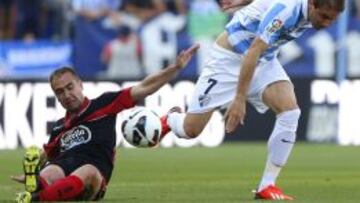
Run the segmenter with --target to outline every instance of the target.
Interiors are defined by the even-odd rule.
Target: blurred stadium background
[[[7,183],[0,192],[13,191],[20,188],[7,180],[9,174],[20,172],[21,148],[36,144],[40,146],[47,141],[50,127],[53,122],[64,114],[61,106],[57,103],[47,82],[48,74],[57,67],[65,65],[73,66],[85,81],[85,94],[92,98],[107,90],[115,90],[131,85],[148,74],[158,71],[174,60],[178,52],[194,43],[201,43],[200,51],[178,78],[144,101],[144,105],[162,114],[175,105],[185,108],[208,51],[218,33],[222,31],[230,16],[222,12],[216,0],[0,0],[0,161],[1,183]],[[331,28],[317,32],[309,30],[304,36],[282,48],[280,55],[282,63],[294,82],[302,113],[297,139],[304,142],[295,150],[294,160],[301,160],[295,164],[301,168],[310,167],[317,159],[307,162],[307,158],[317,155],[324,164],[315,170],[333,170],[328,177],[336,176],[335,170],[345,174],[337,164],[344,164],[348,170],[353,162],[353,185],[341,187],[344,194],[360,183],[359,166],[352,157],[359,153],[359,149],[353,146],[360,145],[360,127],[359,122],[360,104],[360,0],[349,0],[347,10]],[[262,150],[266,150],[265,143],[273,126],[274,116],[269,112],[263,117],[249,107],[245,126],[240,128],[231,136],[225,136],[221,111],[216,112],[207,128],[197,140],[185,141],[169,136],[162,143],[163,148],[201,146],[204,154],[211,153],[206,147],[215,147],[216,153],[224,156],[244,153],[251,154],[258,147],[253,141],[261,141]],[[133,173],[124,171],[146,167],[152,162],[140,159],[131,169],[125,168],[119,162],[118,173],[130,175],[124,184],[120,179],[116,183],[123,189],[130,184]],[[122,158],[128,168],[133,162],[137,155],[158,159],[155,150],[134,152],[125,150]],[[183,153],[191,154],[195,149],[175,149],[167,154],[174,154],[174,160]],[[259,163],[257,175],[261,173],[265,152],[257,159],[256,155],[252,158]],[[248,159],[244,158],[244,164],[234,164],[234,175],[241,171]],[[199,155],[195,155],[187,163],[196,163],[204,157],[199,150]],[[123,140],[119,132],[118,143],[121,148],[131,148]],[[239,145],[245,151],[237,151],[232,146],[239,144],[239,141],[252,141]],[[123,201],[141,201],[141,197],[130,196]],[[132,186],[134,196],[136,187],[151,191],[139,183]],[[300,150],[315,152],[306,154],[310,157],[295,158],[304,152]],[[245,177],[248,172],[253,179],[252,169],[248,168],[240,177]],[[172,196],[166,196],[167,203],[179,200]],[[110,199],[117,199],[114,190],[110,190]],[[211,159],[208,164],[203,165],[204,173],[212,164]],[[294,176],[298,179],[306,175],[297,176],[297,171],[286,176]],[[305,194],[306,189],[309,179],[303,179]],[[169,156],[161,159],[166,163],[172,160]],[[353,145],[345,150],[338,145]],[[200,197],[195,202],[210,202]],[[236,198],[230,195],[229,201],[236,202]],[[307,202],[321,202],[310,198]],[[230,184],[230,188],[243,186]],[[227,167],[233,167],[230,159]],[[257,181],[252,181],[251,188],[255,185]],[[294,169],[294,161],[289,165]],[[314,198],[319,193],[315,189]],[[142,184],[148,183],[145,177]],[[215,161],[222,162],[222,157]],[[225,151],[230,147],[231,152]]]

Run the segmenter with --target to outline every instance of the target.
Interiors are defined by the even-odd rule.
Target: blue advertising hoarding
[[[14,41],[0,42],[0,71],[3,78],[47,78],[50,72],[56,68],[63,65],[72,65],[72,55],[73,57],[72,44],[69,42],[56,42],[44,40],[40,40],[38,41],[30,42]]]

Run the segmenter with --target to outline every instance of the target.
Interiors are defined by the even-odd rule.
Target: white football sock
[[[279,174],[281,170],[281,167],[279,167],[273,164],[272,163],[270,160],[267,160],[263,176],[260,184],[258,188],[258,191],[260,191],[267,187],[267,186],[271,185],[275,185],[275,183],[276,179]]]
[[[286,163],[291,152],[294,144],[296,140],[296,130],[298,125],[298,121],[300,117],[300,109],[294,109],[296,110],[287,111],[277,115],[277,117],[273,131],[269,139],[268,144],[268,155],[266,165],[262,179],[259,186],[258,191],[260,191],[266,187],[270,185],[275,185],[276,179],[280,173],[281,169]]]
[[[187,139],[192,139],[186,133],[184,127],[184,122],[186,114],[184,113],[173,112],[169,114],[168,113],[167,122],[172,131],[177,137]]]

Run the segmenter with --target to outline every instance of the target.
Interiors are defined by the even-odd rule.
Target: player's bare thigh
[[[80,167],[74,171],[71,175],[74,175],[80,178],[83,182],[85,186],[85,199],[88,200],[92,200],[94,199],[101,188],[102,180],[103,182],[103,177],[98,169],[94,166],[90,164],[87,164]]]
[[[298,106],[296,96],[294,90],[293,84],[288,81],[279,81],[269,85],[265,90],[263,94],[263,99],[264,103],[270,107],[276,114],[278,114],[282,112],[292,110],[298,108]]]
[[[41,170],[40,175],[43,179],[45,179],[48,184],[50,185],[54,183],[56,181],[65,177],[65,174],[63,170],[60,166],[53,164],[51,164],[45,167],[45,168]]]
[[[187,113],[185,117],[184,124],[184,128],[186,133],[189,137],[194,138],[198,136],[203,130],[210,119],[214,110],[210,110],[212,111],[201,113]]]

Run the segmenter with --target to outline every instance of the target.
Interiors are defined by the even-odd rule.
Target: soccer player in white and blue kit
[[[300,115],[300,110],[297,103],[293,85],[277,58],[279,47],[284,44],[298,37],[306,30],[310,28],[320,29],[330,25],[344,9],[344,0],[255,0],[250,4],[235,12],[233,18],[227,25],[224,32],[219,36],[214,44],[206,64],[197,82],[194,94],[187,113],[181,113],[175,109],[169,112],[167,116],[162,118],[164,129],[164,135],[171,129],[178,137],[188,139],[197,137],[202,131],[216,108],[224,106],[228,106],[225,116],[226,120],[225,130],[232,133],[239,124],[243,124],[246,111],[246,102],[250,103],[262,114],[270,108],[276,115],[276,122],[268,141],[268,156],[263,176],[258,186],[255,197],[260,199],[273,200],[290,200],[294,198],[284,194],[275,184],[281,169],[286,163],[296,139],[296,132]],[[227,2],[248,2],[248,0],[221,0]]]

